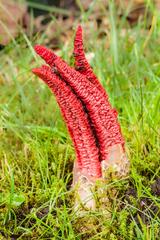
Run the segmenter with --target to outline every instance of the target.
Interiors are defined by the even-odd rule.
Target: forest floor
[[[73,162],[75,158],[73,146],[55,99],[48,89],[30,70],[34,67],[39,66],[42,62],[35,54],[33,48],[35,44],[45,42],[45,34],[39,34],[32,36],[28,36],[22,31],[19,37],[13,40],[4,48],[0,52],[0,176],[0,239],[89,239],[96,240],[101,239],[118,240],[122,239],[131,240],[156,240],[160,239],[160,109],[160,14],[154,10],[150,29],[146,24],[145,19],[130,28],[127,24],[124,17],[117,23],[110,8],[109,28],[106,33],[99,37],[99,32],[91,27],[86,29],[90,37],[84,39],[85,47],[94,71],[109,95],[110,101],[119,113],[119,119],[126,142],[126,149],[131,165],[129,177],[119,180],[113,180],[105,185],[106,193],[110,199],[109,215],[101,209],[94,211],[88,211],[82,216],[78,216],[73,209],[73,190],[71,190]],[[74,33],[73,30],[68,40],[59,46],[59,53],[68,63],[73,64],[72,54]],[[81,18],[84,32],[88,22],[89,13]],[[74,30],[77,25],[77,21],[73,23]]]

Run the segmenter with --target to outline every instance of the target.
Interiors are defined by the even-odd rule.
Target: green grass
[[[160,81],[160,16],[154,10],[154,19],[151,31],[145,30],[145,22],[139,22],[133,29],[127,28],[125,18],[117,23],[115,19],[113,6],[110,6],[110,25],[113,29],[108,31],[108,35],[98,39],[98,32],[91,28],[89,40],[85,42],[86,50],[95,54],[92,64],[95,72],[108,92],[113,106],[117,108],[124,136],[126,140],[126,147],[128,156],[131,162],[130,174],[128,178],[106,184],[106,194],[110,196],[111,203],[109,216],[100,210],[93,212],[87,212],[83,218],[78,217],[73,210],[73,192],[70,188],[72,180],[72,169],[75,156],[73,147],[65,125],[54,97],[45,85],[31,73],[32,67],[41,65],[41,60],[35,56],[32,46],[36,43],[45,41],[44,35],[29,39],[24,33],[0,52],[0,160],[0,239],[90,239],[95,240],[102,239],[117,240],[122,239],[153,240],[160,239],[160,199],[154,188],[154,184],[160,177]],[[61,56],[70,61],[67,55],[71,55],[73,40],[73,35],[69,41],[69,45],[61,47]],[[92,8],[87,13],[83,12],[84,27]],[[115,196],[113,192],[114,188],[117,192]],[[109,48],[105,47],[109,44]]]

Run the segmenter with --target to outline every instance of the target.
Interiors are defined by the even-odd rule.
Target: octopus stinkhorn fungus
[[[70,66],[53,52],[45,47],[40,45],[35,45],[35,50],[38,55],[42,57],[49,66],[41,66],[43,67],[32,69],[33,73],[40,77],[48,86],[52,91],[56,98],[69,131],[71,137],[73,141],[76,153],[76,158],[73,171],[73,186],[77,186],[76,206],[78,206],[78,202],[79,202],[89,209],[95,209],[95,204],[92,189],[97,179],[105,179],[108,171],[113,170],[118,177],[126,176],[129,170],[129,162],[126,156],[124,144],[124,139],[122,135],[120,125],[117,116],[117,111],[113,109],[108,99],[108,96],[104,89],[93,72],[91,67],[86,59],[83,47],[82,32],[81,26],[78,26],[75,37],[74,46],[75,69]]]

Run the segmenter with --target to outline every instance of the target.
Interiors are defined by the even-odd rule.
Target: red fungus
[[[82,28],[79,26],[76,33],[74,45],[74,53],[76,70],[70,66],[53,52],[43,46],[37,45],[35,46],[35,50],[46,62],[50,67],[43,66],[42,68],[34,69],[33,72],[41,78],[51,89],[55,95],[58,102],[72,138],[74,142],[75,149],[77,154],[77,160],[75,164],[73,176],[74,176],[73,183],[74,184],[80,181],[80,184],[78,192],[82,203],[86,205],[85,200],[91,197],[87,206],[90,208],[94,208],[93,194],[90,188],[95,179],[100,177],[105,178],[104,172],[109,168],[113,167],[114,171],[118,172],[118,176],[122,176],[128,174],[129,165],[128,160],[125,154],[124,146],[124,142],[117,116],[117,111],[111,107],[111,104],[109,103],[108,96],[93,72],[84,54],[82,36]]]
[[[91,82],[82,74],[77,71],[69,66],[62,59],[46,48],[39,46],[35,48],[35,49],[38,54],[52,67],[53,67],[63,80],[69,84],[77,95],[83,102],[84,106],[85,105],[96,133],[99,145],[100,153],[100,158],[103,162],[103,160],[107,160],[109,147],[117,144],[121,144],[124,149],[124,140],[122,136],[120,126],[118,122],[116,110],[112,108],[105,94],[101,91]]]

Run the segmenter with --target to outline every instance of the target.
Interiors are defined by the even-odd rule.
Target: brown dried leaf
[[[145,0],[126,0],[124,1],[120,0],[116,0],[116,4],[119,9],[120,15],[123,16],[126,12],[127,10],[128,14],[127,17],[128,21],[131,25],[136,24],[139,19],[145,17],[143,16],[147,16],[147,22],[149,27],[151,23],[151,18],[152,14],[151,13],[147,7],[146,2]],[[157,9],[160,9],[160,4],[158,0],[154,0],[153,3]]]
[[[24,14],[25,14],[26,10],[26,6],[21,4],[15,3],[14,1],[10,0],[6,1],[4,0],[0,0],[0,43],[1,45],[5,45],[9,43],[10,40],[15,38],[17,35],[19,31],[19,24],[22,22]]]

